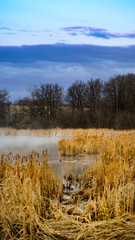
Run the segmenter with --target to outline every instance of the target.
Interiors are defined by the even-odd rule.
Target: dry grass
[[[98,137],[94,136],[76,136],[71,140],[67,139],[63,139],[59,140],[58,145],[59,152],[61,155],[70,156],[75,156],[84,153],[90,154],[91,153],[100,153],[102,148],[106,145],[107,139],[107,138],[102,136]]]
[[[44,222],[44,231],[49,234],[49,230],[45,224],[45,219],[53,218],[54,219],[57,212],[57,202],[59,202],[62,197],[62,188],[63,186],[60,180],[54,176],[54,171],[52,167],[47,163],[47,155],[45,151],[42,155],[41,160],[38,153],[33,153],[28,157],[21,157],[18,155],[14,156],[11,152],[8,156],[4,155],[1,156],[0,165],[0,219],[1,239],[34,239],[43,231],[39,230]]]
[[[58,232],[60,232],[60,236],[56,238],[49,238],[52,239],[75,240],[117,240],[115,239],[124,240],[134,240],[135,238],[135,215],[126,214],[121,217],[116,218],[108,221],[95,222],[87,223],[89,224],[85,223],[82,224],[78,222],[70,220],[58,222],[57,223],[53,221],[52,220],[48,223],[51,228]]]
[[[62,203],[63,193],[63,185],[59,178],[54,175],[53,167],[48,164],[47,159],[47,153],[43,152],[42,156],[34,152],[27,157],[15,156],[11,153],[7,155],[2,155],[0,161],[0,239],[31,239],[70,240],[80,240],[91,239],[95,240],[104,239],[108,240],[121,239],[127,240],[130,239],[135,239],[135,147],[135,131],[128,131],[118,132],[106,130],[96,130],[98,131],[91,130],[87,131],[79,129],[80,130],[70,130],[66,136],[74,136],[73,140],[63,140],[58,144],[62,154],[71,155],[76,155],[84,152],[87,153],[100,152],[101,156],[101,161],[91,170],[88,169],[81,178],[80,183],[80,189],[73,196],[73,203],[64,207]],[[37,134],[54,134],[54,130],[47,130],[51,132],[47,132],[43,130]],[[58,129],[56,135],[64,134],[63,130]],[[31,135],[38,133],[34,130]],[[83,209],[79,206],[84,204]]]
[[[60,153],[64,155],[77,155],[83,153],[100,153],[101,161],[95,166],[93,170],[89,169],[85,172],[82,178],[80,193],[76,196],[78,205],[79,205],[80,198],[83,199],[88,199],[87,204],[82,214],[87,220],[104,220],[114,218],[122,215],[126,213],[134,214],[135,210],[135,132],[126,131],[120,134],[113,135],[112,137],[102,136],[77,136],[70,140],[65,140],[63,139],[59,141],[58,145]]]
[[[62,129],[58,128],[52,129],[35,129],[31,130],[27,129],[19,129],[19,130],[11,128],[0,128],[0,136],[3,135],[9,136],[7,135],[16,136],[14,135],[23,136],[56,136],[65,137],[82,136],[80,135],[87,136],[98,137],[105,136],[110,137],[114,136],[119,135],[122,133],[126,132],[128,131],[116,131],[112,129],[111,130],[109,129]],[[130,133],[133,130],[129,130]]]
[[[114,218],[122,215],[126,213],[134,214],[135,210],[135,136],[133,132],[128,134],[120,136],[113,139],[109,139],[103,143],[101,154],[101,161],[95,166],[93,170],[87,170],[84,174],[82,178],[82,184],[81,189],[85,192],[84,197],[87,194],[88,201],[87,206],[84,212],[85,217],[91,220],[104,220]]]
[[[70,135],[73,137],[71,140],[67,139],[63,139],[59,140],[58,145],[59,153],[62,155],[69,156],[73,156],[84,153],[90,154],[93,153],[102,153],[102,150],[105,149],[108,144],[112,145],[113,149],[113,153],[118,149],[119,145],[123,147],[123,141],[125,144],[125,139],[130,143],[127,145],[131,145],[132,141],[135,145],[133,136],[135,136],[135,131],[117,131],[109,130],[111,131],[105,130],[100,130],[88,129],[87,131],[85,130],[81,130],[77,132],[77,130],[75,130],[74,134]],[[121,151],[121,149],[118,150]],[[129,151],[129,146],[128,149]]]

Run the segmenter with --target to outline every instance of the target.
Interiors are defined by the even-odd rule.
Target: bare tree
[[[116,126],[113,126],[117,129],[119,129],[120,125],[119,118],[119,114],[120,114],[126,110],[126,103],[128,99],[129,96],[128,95],[127,90],[129,82],[129,78],[127,81],[127,75],[119,75],[112,77],[104,86],[104,98],[107,105],[110,109],[110,113],[112,113],[110,116],[115,123],[116,121]]]
[[[87,82],[86,89],[86,96],[85,94],[86,101],[86,105],[89,110],[90,111],[92,116],[94,117],[96,125],[96,127],[100,127],[101,121],[102,105],[102,92],[103,84],[101,80],[99,79],[94,79],[96,80],[91,79],[91,80]]]
[[[76,81],[67,89],[66,102],[70,105],[73,110],[77,109],[78,110],[82,110],[80,111],[84,110],[85,103],[86,99],[85,100],[86,87],[84,82],[80,81],[76,80],[78,81]]]
[[[60,110],[63,102],[63,88],[61,87],[57,84],[40,84],[40,86],[38,87],[34,87],[31,92],[32,99],[31,112],[33,117],[41,120],[44,126],[45,121],[47,121],[52,118],[56,117],[56,112]]]
[[[0,125],[2,126],[6,126],[8,124],[9,120],[10,109],[9,108],[10,103],[9,98],[9,94],[7,90],[5,89],[0,89]]]

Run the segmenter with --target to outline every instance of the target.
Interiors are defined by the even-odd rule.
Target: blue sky
[[[135,13],[134,15],[135,4],[135,0],[95,0],[73,0],[26,0],[0,0],[0,45],[45,44],[63,43],[70,44],[92,44],[112,46],[133,45],[135,40],[135,29],[134,25],[135,21]]]
[[[120,74],[131,72],[135,73],[135,62],[134,58],[135,54],[135,16],[134,12],[135,8],[135,1],[133,0],[60,0],[0,0],[0,89],[5,87],[10,90],[11,99],[16,99],[25,96],[28,90],[32,85],[47,82],[57,82],[67,87],[74,81],[78,79],[86,81],[90,79],[99,77],[105,80],[109,77],[115,74]],[[21,45],[33,46],[32,51],[29,47],[25,49]],[[44,47],[43,53],[40,47],[41,43]],[[87,44],[87,51],[82,47]],[[49,45],[53,46],[50,49]]]

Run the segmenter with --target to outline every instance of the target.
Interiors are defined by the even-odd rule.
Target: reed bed
[[[55,219],[58,211],[57,208],[58,203],[62,197],[63,186],[62,183],[58,177],[55,177],[53,167],[48,164],[47,159],[47,153],[43,152],[41,159],[38,153],[33,152],[27,157],[22,157],[19,155],[15,155],[15,156],[11,153],[7,155],[2,154],[0,162],[0,239],[41,239],[38,237],[44,233],[48,236],[50,232],[44,220],[51,218]]]
[[[102,136],[98,137],[92,136],[85,136],[81,135],[83,136],[77,136],[75,137],[71,140],[67,139],[63,139],[59,140],[58,145],[59,152],[61,155],[70,156],[75,156],[84,153],[90,154],[91,153],[100,153],[102,148],[106,145],[108,139],[107,138]]]
[[[105,137],[105,142],[103,142],[101,150],[101,159],[97,165],[92,169],[87,170],[82,177],[81,188],[84,198],[87,197],[88,201],[85,209],[84,210],[83,215],[89,220],[105,220],[114,218],[120,216],[127,213],[134,214],[135,212],[135,137],[134,133],[128,133],[112,139],[106,139]]]
[[[121,151],[126,151],[130,153],[131,153],[130,148],[134,149],[135,141],[134,137],[135,135],[135,131],[116,131],[112,132],[102,131],[104,132],[96,130],[94,135],[92,131],[87,130],[87,135],[85,135],[85,130],[82,135],[76,135],[71,139],[63,139],[59,140],[58,145],[59,152],[61,155],[70,156],[75,156],[79,154],[85,153],[89,154],[94,153],[102,153],[105,148],[105,152],[107,152],[106,146],[107,147],[108,146],[112,148],[112,153],[117,155],[121,152],[121,156],[123,154]],[[128,146],[127,148],[124,146]]]
[[[82,177],[80,195],[76,196],[76,199],[88,199],[86,206],[83,212],[83,216],[87,219],[91,221],[96,220],[104,220],[114,218],[122,215],[126,213],[134,214],[135,210],[135,135],[134,131],[132,132],[125,132],[119,135],[115,135],[111,137],[101,136],[97,137],[93,136],[79,136],[75,137],[71,140],[65,139],[60,140],[58,144],[59,150],[62,155],[77,155],[84,153],[100,153],[100,159],[101,159],[93,169],[94,170],[88,169]],[[79,200],[78,203],[79,206]]]
[[[51,136],[59,136],[65,138],[66,136],[66,138],[83,135],[84,136],[91,136],[96,137],[105,136],[110,137],[118,135],[122,135],[120,134],[128,131],[116,131],[112,129],[111,130],[109,129],[63,129],[59,128],[49,129],[21,129],[5,128],[0,128],[0,136],[9,136],[7,135],[14,136]],[[133,130],[130,130],[127,132],[131,132]]]
[[[40,240],[38,239],[53,240],[80,240],[91,239],[95,240],[102,239],[110,240],[119,239],[135,239],[135,131],[128,131],[118,132],[105,130],[87,131],[81,129],[69,132],[74,139],[64,139],[59,142],[59,149],[63,155],[77,155],[81,153],[100,153],[100,160],[93,169],[89,169],[83,174],[79,180],[79,188],[72,196],[72,203],[67,205],[63,205],[63,184],[59,177],[55,177],[53,166],[49,165],[47,161],[47,153],[45,150],[41,157],[39,153],[33,152],[28,156],[22,156],[9,153],[8,155],[2,154],[0,161],[0,239],[23,239]],[[57,130],[59,134],[63,130]]]

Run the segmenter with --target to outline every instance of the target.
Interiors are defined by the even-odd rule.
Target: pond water
[[[84,154],[80,155],[77,157],[69,157],[61,156],[58,154],[58,150],[57,146],[59,138],[61,137],[55,136],[36,137],[30,136],[0,136],[0,154],[4,153],[8,153],[11,152],[15,154],[17,153],[22,155],[26,155],[30,154],[33,150],[42,154],[43,150],[47,149],[49,157],[49,163],[53,164],[54,166],[55,172],[60,174],[62,176],[67,173],[72,172],[76,174],[82,174],[86,169],[91,168],[96,164],[99,159],[99,155],[95,154],[90,154],[88,155]]]

